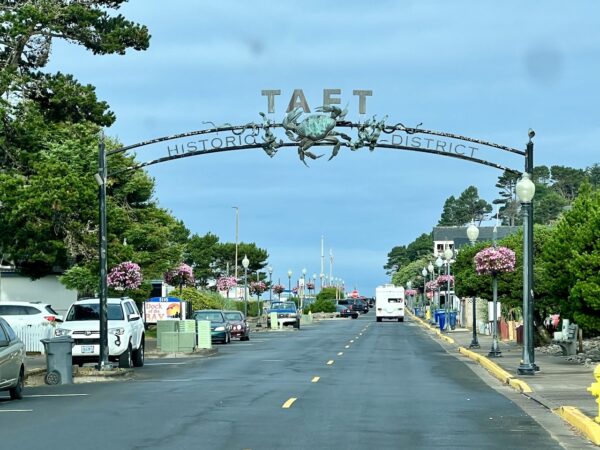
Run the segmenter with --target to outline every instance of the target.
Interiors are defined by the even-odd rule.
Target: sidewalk
[[[443,340],[446,347],[454,347],[461,357],[469,358],[476,361],[502,382],[509,385],[553,411],[579,430],[595,444],[600,446],[600,425],[593,420],[599,413],[597,401],[586,389],[595,381],[593,373],[595,368],[567,360],[562,357],[539,353],[535,353],[535,363],[541,370],[532,376],[518,375],[517,370],[522,358],[522,346],[513,341],[500,341],[498,346],[503,356],[495,358],[487,357],[492,345],[492,336],[478,334],[479,349],[469,349],[472,339],[472,330],[458,329],[443,333],[409,311],[412,319],[435,337]]]

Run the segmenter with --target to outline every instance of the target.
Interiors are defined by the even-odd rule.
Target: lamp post
[[[426,268],[423,268],[422,272],[421,273],[423,277],[423,299],[422,307],[424,310],[425,306],[426,300],[425,301],[426,295],[426,283],[427,273],[428,273]]]
[[[409,280],[407,283],[407,288],[408,290],[412,290],[412,281]],[[412,300],[412,294],[409,299],[410,303],[410,307],[414,309],[414,306]]]
[[[446,331],[450,331],[450,309],[449,305],[450,301],[450,264],[454,253],[452,249],[448,248],[444,252],[444,257],[446,261],[447,269],[447,285],[445,303],[445,317],[446,321],[445,328]]]
[[[430,317],[430,323],[433,324],[435,323],[434,312],[433,314],[434,295],[432,290],[432,296],[430,302],[429,300],[430,305],[429,309]],[[432,282],[433,281],[433,277],[434,267],[431,261],[427,267],[427,268],[429,275],[430,281]]]
[[[267,269],[267,270],[269,274],[269,302],[272,302],[272,274],[273,270],[272,266],[268,266]]]
[[[323,282],[324,276],[325,276],[323,272],[321,272],[319,276],[320,278],[320,290],[322,290],[324,286],[323,287]]]
[[[435,264],[437,268],[437,273],[438,277],[439,277],[441,273],[441,269],[443,265],[443,261],[439,254],[435,261]],[[437,307],[439,310],[441,306],[440,299],[440,293],[441,289],[439,283],[437,285]]]
[[[245,310],[245,315],[247,318],[248,314],[248,300],[247,279],[247,275],[249,263],[249,260],[246,255],[245,255],[242,261],[242,265],[244,269],[244,288]]]
[[[521,179],[517,182],[516,189],[517,197],[521,203],[523,215],[523,315],[524,319],[523,340],[523,351],[522,360],[517,370],[519,375],[534,375],[537,368],[534,362],[533,331],[533,301],[532,297],[533,285],[533,231],[532,200],[535,193],[535,186],[528,171],[522,175]],[[528,154],[532,153],[533,144],[530,139],[528,146]]]
[[[239,220],[239,208],[236,206],[231,207],[236,210],[235,223],[235,257],[234,270],[236,282],[238,279],[238,242]],[[236,297],[237,299],[237,294]]]
[[[301,291],[300,300],[300,308],[302,311],[304,302],[305,294],[306,277],[307,269],[303,267],[302,272],[302,283],[300,287]]]
[[[493,312],[492,317],[493,321],[492,332],[492,346],[490,351],[488,354],[489,357],[501,357],[501,351],[499,350],[498,337],[498,328],[497,305],[497,275],[494,270],[494,273],[492,274],[493,290]],[[494,250],[497,246],[497,223],[493,230],[493,244]]]
[[[312,277],[313,291],[313,296],[316,300],[316,279],[317,277],[316,273],[313,273]]]
[[[478,343],[477,330],[476,305],[476,297],[473,297],[472,319],[473,323],[473,332],[472,341],[468,348],[480,348],[480,344]],[[474,247],[479,235],[479,231],[478,227],[474,224],[473,220],[467,229],[466,233],[469,240]]]
[[[291,281],[292,271],[290,270],[289,269],[287,273],[288,277],[288,301],[290,297],[291,299]]]

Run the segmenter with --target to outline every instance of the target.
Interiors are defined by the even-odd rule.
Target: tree
[[[590,183],[584,183],[580,188],[578,198],[572,203],[572,208],[561,217],[551,238],[544,248],[544,265],[547,281],[556,302],[560,302],[561,312],[566,316],[575,320],[585,332],[592,334],[600,334],[600,190],[592,190]]]
[[[209,232],[202,236],[196,234],[192,235],[187,243],[185,253],[185,262],[193,267],[196,279],[201,286],[206,286],[209,280],[216,278],[213,268],[216,255],[216,247],[219,242],[219,238],[215,235]]]
[[[407,256],[410,261],[413,261],[421,258],[424,256],[431,254],[433,247],[433,237],[432,233],[423,233],[407,246]]]
[[[514,173],[505,171],[499,178],[495,186],[499,189],[500,198],[493,200],[492,204],[500,205],[499,212],[499,217],[505,225],[513,226],[519,223],[519,206],[516,194],[516,184],[520,176]]]
[[[245,254],[249,258],[248,277],[255,279],[257,271],[262,271],[264,277],[267,273],[263,270],[267,265],[267,261],[269,256],[268,252],[264,249],[257,247],[255,243],[246,243],[242,242],[238,244],[238,274],[244,274],[244,270],[241,266],[241,262]],[[235,265],[235,243],[220,243],[215,246],[213,267],[216,274],[221,275],[227,274],[229,267],[229,273],[234,273]]]
[[[143,50],[148,48],[150,36],[146,27],[127,20],[121,15],[112,16],[110,11],[118,9],[126,0],[99,0],[77,1],[51,0],[6,0],[0,8],[0,21],[2,25],[2,40],[0,44],[0,95],[10,92],[23,94],[26,89],[32,92],[36,92],[38,71],[47,65],[51,53],[52,41],[58,39],[81,45],[95,54],[124,54],[128,48]]]
[[[386,271],[386,275],[391,275],[401,267],[410,261],[407,255],[407,250],[405,246],[396,246],[387,254],[388,258],[387,262],[383,267]]]
[[[458,199],[453,196],[449,197],[445,202],[443,210],[438,226],[463,226],[474,220],[479,223],[492,211],[492,206],[487,201],[479,198],[477,187],[470,186],[462,192]]]
[[[567,200],[570,204],[577,196],[580,185],[586,180],[586,175],[585,170],[562,166],[551,166],[552,188],[554,190]]]

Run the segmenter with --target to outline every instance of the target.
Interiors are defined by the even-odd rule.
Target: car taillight
[[[56,321],[56,317],[51,315],[52,316],[44,316],[44,317],[47,321],[52,322]]]

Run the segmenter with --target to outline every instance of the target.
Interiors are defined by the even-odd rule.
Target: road
[[[133,380],[113,382],[27,388],[23,401],[0,400],[1,448],[38,449],[313,449],[487,449],[576,448],[564,447],[510,398],[494,389],[462,361],[449,354],[436,342],[423,333],[414,323],[375,322],[371,313],[356,320],[332,320],[294,330],[253,334],[250,341],[220,345],[218,355],[210,358],[148,359],[145,367],[137,370]]]

